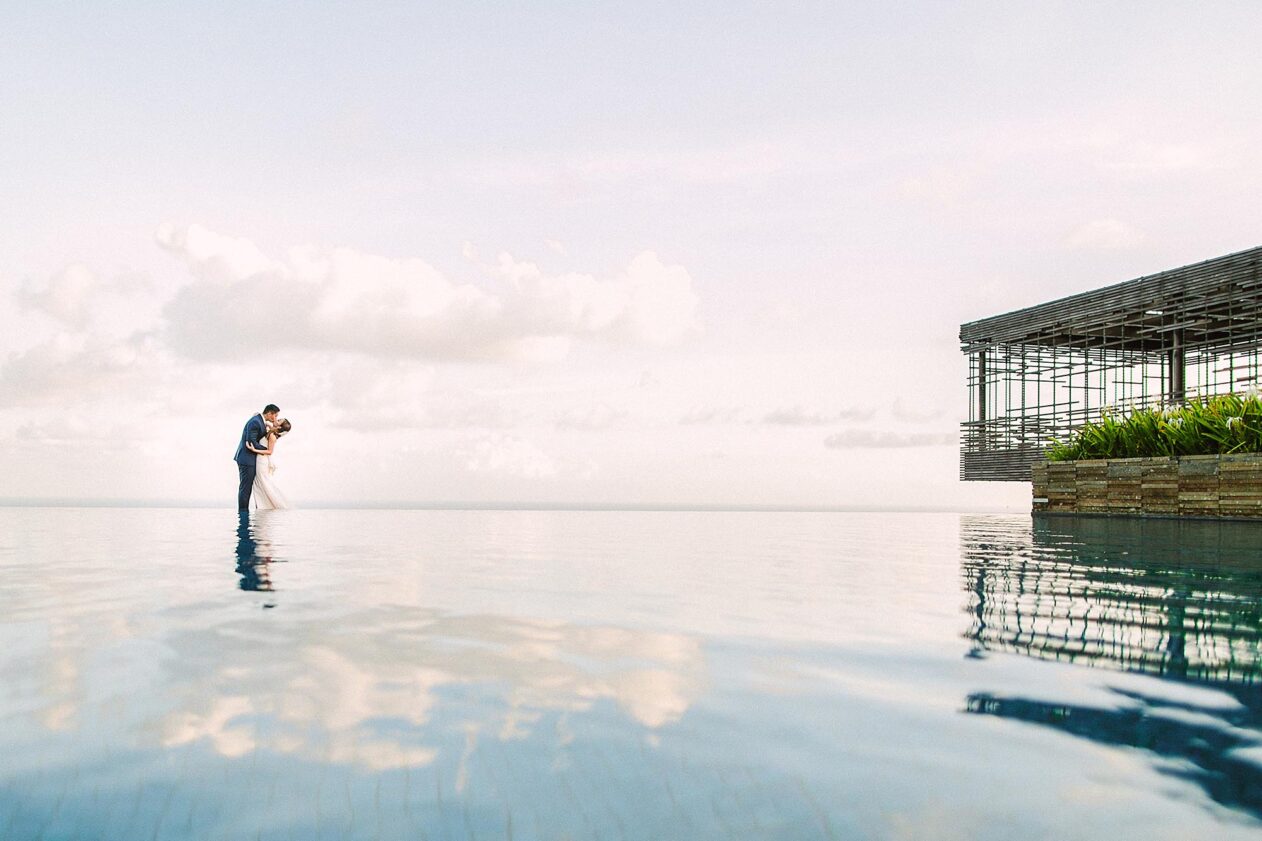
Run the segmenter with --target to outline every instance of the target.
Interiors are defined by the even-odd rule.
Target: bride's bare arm
[[[266,449],[259,449],[249,442],[246,445],[249,450],[257,455],[272,455],[276,438],[275,434],[269,434],[267,438],[267,443],[268,445]]]

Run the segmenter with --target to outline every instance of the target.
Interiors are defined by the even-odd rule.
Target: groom
[[[234,458],[239,468],[240,481],[238,497],[238,508],[240,512],[248,511],[252,489],[256,473],[256,455],[247,447],[247,443],[254,445],[258,449],[266,449],[267,424],[274,423],[279,413],[279,408],[273,404],[268,404],[261,413],[250,418],[244,427],[240,443]]]

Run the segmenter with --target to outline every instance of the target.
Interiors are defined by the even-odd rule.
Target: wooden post
[[[987,450],[987,441],[988,429],[985,422],[987,413],[987,374],[986,370],[987,364],[987,350],[982,350],[977,353],[978,367],[978,419],[980,423],[978,429],[980,433],[979,440],[979,450]]]
[[[1177,330],[1172,335],[1172,346],[1167,352],[1168,385],[1167,392],[1167,402],[1171,404],[1181,404],[1185,398],[1186,388],[1185,384],[1186,364],[1182,330]]]

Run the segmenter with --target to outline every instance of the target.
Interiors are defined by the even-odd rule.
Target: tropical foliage
[[[1106,410],[1098,421],[1079,427],[1067,441],[1052,441],[1046,455],[1052,461],[1111,458],[1222,454],[1244,452],[1262,452],[1262,396],[1226,394],[1174,407],[1139,408],[1124,412]]]

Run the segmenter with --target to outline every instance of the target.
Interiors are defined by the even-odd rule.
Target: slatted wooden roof
[[[1253,248],[961,325],[959,334],[963,352],[970,353],[997,344],[1021,344],[1053,347],[1110,348],[1122,351],[1158,351],[1169,347],[1176,332],[1184,349],[1257,344],[1259,327],[1262,323],[1262,246]]]

